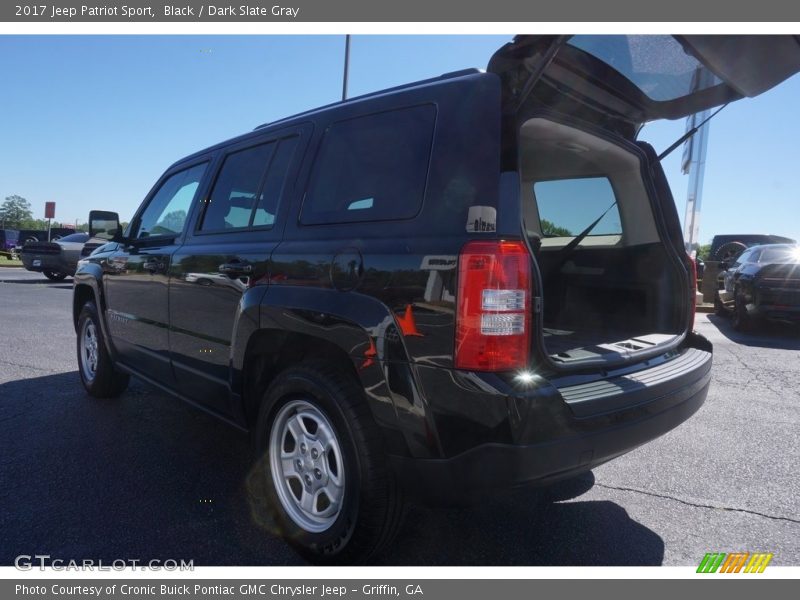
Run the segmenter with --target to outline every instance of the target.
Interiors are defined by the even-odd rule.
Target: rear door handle
[[[252,265],[246,262],[228,262],[220,265],[218,269],[220,273],[227,275],[235,275],[248,274],[252,272]]]
[[[164,265],[162,262],[154,261],[147,261],[142,264],[142,268],[147,271],[154,273],[158,271],[163,269]]]

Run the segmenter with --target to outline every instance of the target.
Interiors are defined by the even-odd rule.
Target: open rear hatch
[[[499,75],[503,81],[507,112],[542,107],[604,125],[632,138],[642,123],[659,119],[676,119],[746,97],[753,97],[775,86],[800,70],[800,42],[797,36],[747,35],[589,35],[561,36],[521,35],[499,49],[490,60],[487,70]]]
[[[495,53],[487,69],[500,75],[503,85],[505,166],[520,176],[523,225],[539,267],[543,314],[536,339],[554,364],[565,367],[626,362],[662,353],[680,344],[691,324],[693,294],[677,211],[653,152],[635,140],[643,123],[660,118],[674,119],[763,92],[800,70],[800,45],[794,36],[586,36],[519,36]]]

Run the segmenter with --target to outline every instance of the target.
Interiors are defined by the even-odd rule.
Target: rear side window
[[[417,214],[423,201],[430,158],[436,111],[432,104],[385,112],[335,123],[329,127],[323,138],[301,214],[301,223],[308,225],[320,224],[407,219]]]
[[[200,230],[205,231],[213,231],[248,227],[263,176],[267,169],[271,157],[277,143],[271,142],[229,154],[225,159],[208,200]]]
[[[610,182],[607,177],[592,177],[588,178],[564,179],[535,182],[534,191],[539,213],[542,233],[545,237],[576,237],[598,219],[600,219],[591,230],[589,235],[617,235],[622,233],[621,221],[614,192]]]
[[[207,202],[200,229],[205,232],[247,228],[252,227],[271,227],[274,223],[279,199],[292,154],[297,142],[296,136],[278,141],[274,141],[231,153],[226,157]]]
[[[280,140],[277,150],[273,156],[251,220],[251,226],[256,227],[270,227],[274,224],[280,198],[286,179],[293,153],[299,138],[296,136]]]

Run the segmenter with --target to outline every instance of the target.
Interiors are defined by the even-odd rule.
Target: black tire
[[[745,302],[739,293],[736,293],[734,299],[734,307],[731,316],[731,326],[737,331],[744,332],[749,330],[752,324],[750,319],[746,312]]]
[[[724,244],[717,249],[714,256],[717,261],[731,263],[747,248],[746,244],[738,241],[732,241]]]
[[[128,387],[130,376],[116,370],[104,342],[98,312],[94,302],[90,301],[83,305],[78,319],[77,356],[80,376],[83,385],[89,395],[96,398],[111,398],[119,396]],[[88,338],[94,339],[92,343]]]
[[[718,291],[714,294],[714,311],[716,315],[721,316],[727,316],[728,312],[721,300]]]
[[[67,274],[61,272],[51,271],[43,271],[43,274],[49,279],[53,281],[60,281],[66,278]]]
[[[251,501],[256,514],[264,512],[259,520],[275,523],[278,533],[302,556],[313,564],[359,564],[365,562],[393,539],[402,521],[403,499],[389,468],[380,433],[367,406],[363,390],[354,379],[328,363],[309,362],[286,369],[275,378],[263,396],[253,442],[256,459],[250,482]],[[338,445],[322,444],[312,456],[317,441],[312,435],[327,439],[328,424]],[[332,482],[338,477],[341,502],[331,502],[326,494],[337,487]],[[300,503],[305,494],[313,498],[311,514],[300,507]],[[293,440],[290,421],[296,426],[302,421],[302,438]],[[333,514],[321,516],[319,524],[313,521],[315,511],[327,511]],[[294,463],[289,473],[285,474],[282,464]],[[278,450],[273,457],[270,450],[277,445]],[[322,462],[311,464],[312,458]],[[313,430],[311,437],[305,435]]]

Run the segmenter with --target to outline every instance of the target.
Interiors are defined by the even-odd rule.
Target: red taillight
[[[690,267],[690,277],[691,279],[689,288],[690,292],[690,312],[689,329],[690,331],[694,329],[695,318],[696,314],[696,302],[697,280],[697,268],[696,259],[689,255],[688,256]]]
[[[455,351],[455,368],[482,371],[502,371],[527,367],[529,357],[531,321],[531,260],[525,245],[519,241],[473,241],[466,244],[462,250],[459,259]]]

